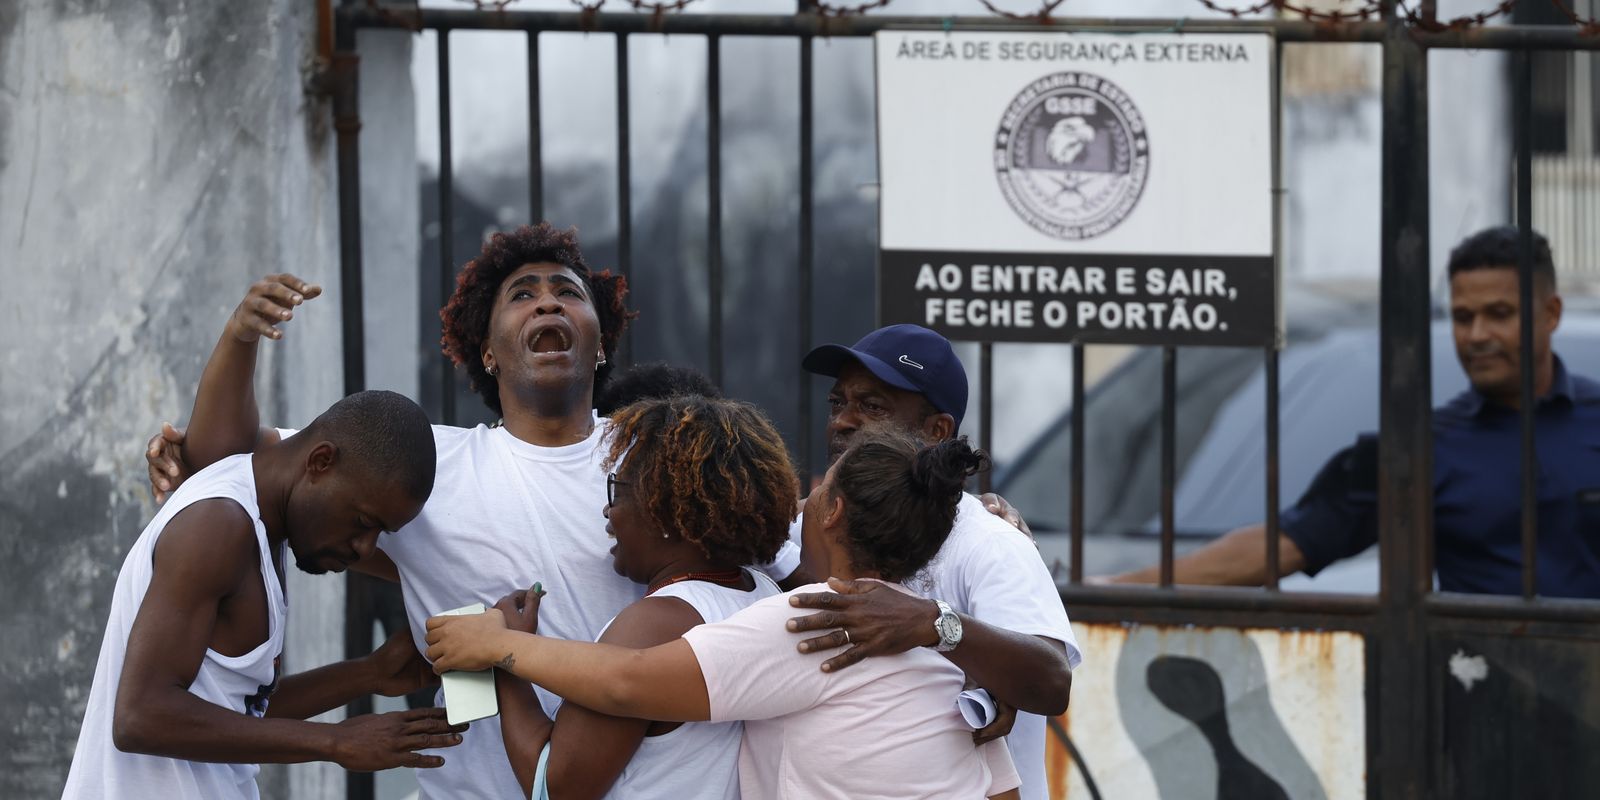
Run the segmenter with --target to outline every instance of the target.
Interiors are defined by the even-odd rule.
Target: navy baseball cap
[[[959,426],[967,406],[968,384],[964,368],[947,339],[934,331],[914,324],[897,324],[872,331],[863,337],[852,347],[827,343],[811,350],[802,361],[803,368],[814,374],[836,377],[845,364],[853,361],[859,363],[879,379],[894,387],[923,395],[936,410],[950,414]]]

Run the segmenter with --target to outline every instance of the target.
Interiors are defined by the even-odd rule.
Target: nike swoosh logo
[[[901,363],[916,368],[920,370],[924,369],[923,365],[912,360],[906,355],[901,355],[898,360]]]

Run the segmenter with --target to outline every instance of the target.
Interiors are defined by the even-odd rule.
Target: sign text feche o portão
[[[1273,43],[1265,34],[1097,34],[886,31],[877,35],[881,242],[879,269],[879,322],[923,324],[958,340],[1260,346],[1276,343],[1278,327],[1272,181],[1275,142],[1271,129]]]

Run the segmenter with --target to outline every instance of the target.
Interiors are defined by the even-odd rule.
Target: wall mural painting
[[[1048,759],[1054,798],[1185,800],[1337,800],[1366,797],[1365,647],[1360,635],[1344,632],[1125,625],[1074,624],[1087,657],[1075,673],[1070,713],[1052,720]]]

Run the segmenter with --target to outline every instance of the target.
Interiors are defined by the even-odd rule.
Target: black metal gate
[[[1416,9],[1388,0],[1343,13],[1319,13],[1272,1],[1244,11],[1294,13],[1299,19],[1050,19],[1058,0],[1032,16],[937,18],[848,13],[802,1],[800,12],[787,16],[674,14],[683,4],[631,13],[521,11],[496,2],[455,9],[424,9],[347,1],[337,9],[334,108],[338,137],[346,391],[363,387],[356,32],[366,27],[438,31],[441,127],[439,287],[448,296],[460,255],[450,249],[452,190],[448,32],[472,29],[525,31],[529,45],[530,203],[534,220],[542,217],[538,49],[541,32],[586,32],[616,37],[620,272],[634,272],[629,160],[629,36],[666,34],[708,40],[709,263],[711,377],[722,378],[720,37],[786,37],[799,41],[800,198],[799,275],[799,357],[812,345],[813,261],[813,44],[821,37],[864,37],[886,28],[1095,31],[1271,31],[1278,43],[1363,42],[1382,47],[1381,421],[1378,447],[1381,593],[1375,597],[1280,592],[1272,569],[1265,591],[1173,587],[1177,350],[1163,350],[1161,465],[1161,579],[1159,589],[1094,587],[1083,584],[1084,349],[1073,347],[1072,471],[1063,488],[1072,496],[1070,581],[1060,591],[1075,621],[1098,623],[1353,632],[1364,639],[1367,785],[1371,797],[1594,796],[1600,788],[1592,747],[1599,739],[1600,690],[1584,690],[1600,672],[1600,602],[1540,598],[1534,589],[1536,528],[1533,471],[1524,467],[1522,597],[1466,596],[1433,591],[1429,265],[1428,52],[1436,48],[1514,50],[1515,209],[1523,232],[1522,307],[1531,307],[1532,141],[1533,52],[1600,50],[1600,30],[1553,2],[1572,24],[1483,26],[1484,18],[1441,22],[1428,1]],[[1447,658],[1463,642],[1497,654],[1500,664],[1527,674],[1501,697],[1464,697],[1445,681]],[[1265,465],[1268,564],[1278,561],[1278,356],[1272,349],[1262,352],[1267,376]],[[349,651],[364,654],[380,587],[352,575],[347,620]],[[1531,314],[1523,314],[1523,464],[1532,461]],[[793,399],[803,429],[790,432],[803,467],[812,472],[814,410],[808,391]],[[442,421],[457,420],[451,371],[443,370]],[[979,396],[986,401],[992,389],[992,352],[983,347]],[[1543,692],[1538,671],[1547,664],[1576,665],[1577,673],[1554,677]],[[371,797],[371,777],[352,775],[350,797]],[[981,402],[980,441],[991,438],[992,406]]]

